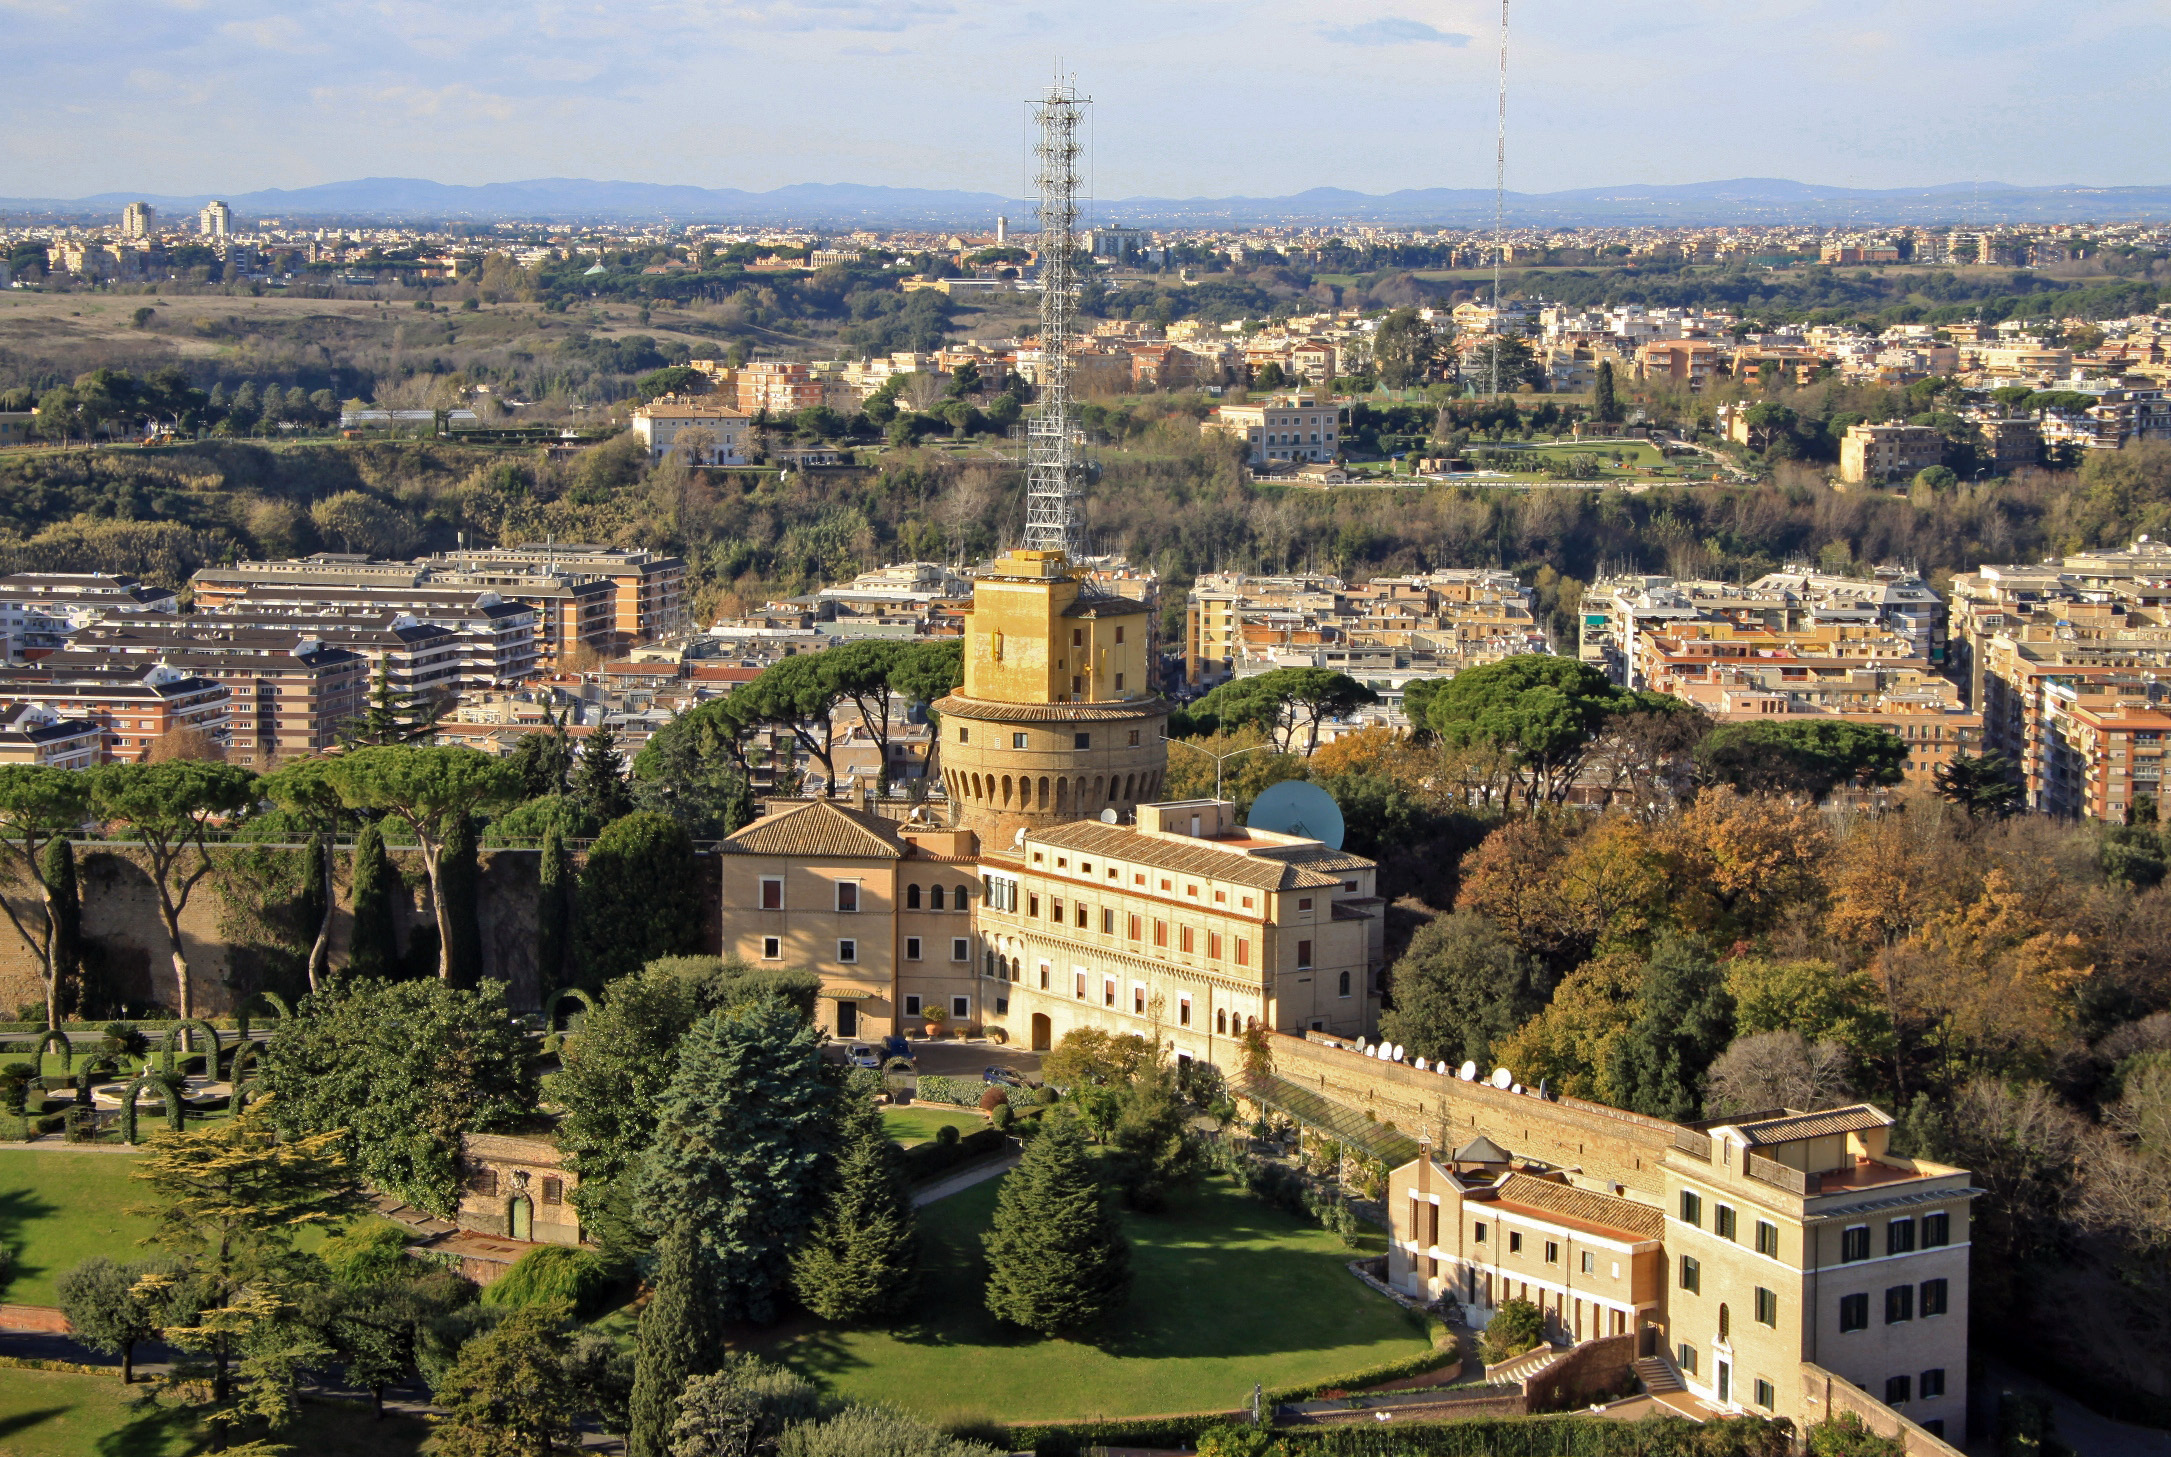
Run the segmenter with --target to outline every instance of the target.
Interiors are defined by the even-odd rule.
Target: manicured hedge
[[[949,1169],[999,1152],[1007,1143],[1007,1134],[990,1127],[976,1130],[950,1144],[932,1140],[902,1150],[901,1161],[909,1181],[921,1182]]]
[[[1300,1457],[1377,1457],[1386,1450],[1398,1457],[1787,1457],[1791,1450],[1791,1423],[1752,1417],[1723,1418],[1700,1424],[1678,1417],[1655,1417],[1630,1422],[1578,1413],[1514,1418],[1485,1418],[1438,1422],[1392,1422],[1391,1434],[1369,1422],[1334,1427],[1289,1429],[1275,1432],[1276,1439]],[[1033,1451],[1037,1457],[1082,1457],[1093,1448],[1113,1446],[1175,1447],[1195,1445],[1200,1434],[1213,1427],[1244,1421],[1244,1414],[1201,1414],[1196,1416],[1074,1423],[1021,1424],[1010,1428],[1013,1449]]]
[[[924,1074],[917,1077],[916,1097],[924,1101],[938,1101],[976,1108],[987,1086],[983,1081]]]
[[[1082,1457],[1094,1449],[1115,1446],[1169,1449],[1195,1446],[1199,1435],[1210,1428],[1249,1418],[1245,1413],[1205,1413],[1183,1416],[1075,1422],[1014,1424],[1009,1429],[1009,1447],[1016,1452],[1033,1452],[1038,1457]]]
[[[1443,1322],[1428,1316],[1425,1321],[1432,1348],[1427,1351],[1309,1384],[1267,1389],[1265,1399],[1276,1403],[1309,1400],[1328,1390],[1356,1391],[1436,1370],[1455,1361],[1459,1355],[1459,1348],[1452,1333]]]

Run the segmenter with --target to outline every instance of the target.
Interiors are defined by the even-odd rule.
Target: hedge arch
[[[564,987],[553,992],[546,1000],[543,1007],[546,1031],[556,1031],[558,1011],[563,1002],[570,1000],[579,1003],[585,1013],[592,1014],[600,1008],[596,998],[586,990],[576,987]]]
[[[135,1145],[138,1141],[138,1125],[136,1107],[137,1094],[147,1085],[157,1086],[163,1094],[167,1109],[169,1130],[179,1132],[185,1127],[185,1106],[177,1089],[168,1084],[155,1081],[157,1074],[143,1073],[129,1083],[123,1095],[121,1114],[122,1136],[124,1144]]]
[[[253,1073],[257,1072],[262,1055],[261,1050],[255,1043],[246,1041],[237,1045],[230,1060],[227,1079],[233,1085],[236,1112],[238,1111],[242,1090],[241,1080],[244,1070]]]
[[[236,1009],[237,1028],[241,1036],[246,1039],[251,1027],[250,1008],[259,1002],[268,1006],[278,1022],[282,1024],[292,1019],[295,1014],[291,1005],[282,995],[264,988],[244,999]]]
[[[199,1030],[208,1039],[207,1074],[216,1076],[219,1045],[219,1032],[206,1020],[193,1018],[174,1023],[166,1032],[161,1042],[162,1070],[168,1072],[175,1071],[175,1053],[177,1040],[183,1033],[192,1029]]]
[[[31,1055],[33,1065],[42,1067],[42,1057],[47,1046],[57,1041],[63,1054],[63,1071],[72,1071],[73,1050],[71,1040],[57,1027],[43,1032],[32,1046]]]

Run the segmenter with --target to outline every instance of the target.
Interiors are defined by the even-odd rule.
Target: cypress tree
[[[880,1112],[869,1102],[854,1104],[828,1203],[793,1263],[793,1286],[803,1304],[825,1319],[846,1323],[877,1321],[903,1313],[917,1283],[917,1223],[894,1143],[883,1129]]]
[[[57,1028],[67,986],[76,977],[81,959],[81,903],[72,841],[58,834],[48,841],[41,853],[41,877],[47,889],[50,943],[48,968],[51,979],[50,1025]]]
[[[697,1232],[716,1277],[709,1304],[716,1320],[768,1322],[789,1276],[789,1259],[822,1209],[836,1138],[839,1083],[820,1057],[818,1031],[779,997],[763,996],[709,1013],[697,1021],[680,1044],[677,1069],[659,1104],[657,1128],[636,1193],[636,1215],[653,1230],[688,1221]]]
[[[651,1296],[638,1321],[635,1377],[630,1400],[627,1445],[629,1457],[670,1457],[670,1432],[678,1416],[681,1394],[690,1377],[707,1374],[717,1367],[710,1353],[718,1350],[711,1297],[713,1281],[698,1234],[689,1222],[680,1222],[661,1239]]]
[[[536,919],[537,993],[542,998],[566,984],[565,963],[569,937],[574,887],[573,871],[560,826],[553,821],[544,833],[540,859]]]
[[[700,913],[701,873],[690,836],[676,820],[655,811],[634,811],[609,824],[593,844],[579,882],[579,963],[585,979],[599,984],[632,973],[654,959],[700,952],[703,936]]]
[[[1597,422],[1610,424],[1618,421],[1621,415],[1616,392],[1616,384],[1612,365],[1610,360],[1599,363],[1593,397],[1592,414]]]
[[[395,974],[397,958],[392,899],[395,875],[385,854],[381,831],[375,822],[365,822],[358,833],[352,851],[352,929],[347,970],[356,977],[387,978]]]
[[[307,979],[310,990],[316,990],[321,984],[324,958],[327,953],[332,904],[330,880],[331,851],[327,835],[320,831],[312,833],[305,849],[301,891],[297,899],[297,909],[303,929],[313,938],[307,965]]]
[[[447,961],[452,985],[472,988],[480,982],[482,970],[482,940],[479,922],[479,872],[474,821],[467,812],[457,811],[446,814],[440,826],[441,849],[439,869],[439,892],[445,897],[449,940]]]
[[[1129,1248],[1087,1157],[1083,1136],[1071,1118],[1050,1119],[1027,1147],[1020,1165],[1003,1180],[993,1221],[982,1241],[990,1264],[985,1304],[998,1318],[1048,1336],[1084,1327],[1121,1309],[1128,1300],[1131,1280]]]

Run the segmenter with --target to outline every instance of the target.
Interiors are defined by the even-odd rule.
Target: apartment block
[[[1203,575],[1196,580],[1187,600],[1185,656],[1187,681],[1196,687],[1281,666],[1323,666],[1345,671],[1393,698],[1410,679],[1451,675],[1462,668],[1519,653],[1546,650],[1546,636],[1535,620],[1534,594],[1511,573],[1482,569],[1458,569],[1352,585],[1332,576],[1271,577],[1229,573]]]
[[[1329,461],[1338,456],[1341,409],[1334,401],[1310,394],[1275,395],[1259,403],[1219,405],[1203,423],[1201,429],[1229,436],[1247,444],[1249,464],[1257,466],[1281,463]]]
[[[337,745],[341,731],[366,709],[370,680],[368,660],[356,652],[306,639],[289,640],[285,648],[240,652],[161,650],[155,664],[225,688],[226,696],[224,749],[232,761],[264,767],[288,758],[309,756]],[[117,655],[97,649],[55,652],[37,665],[54,674],[95,674],[113,667]]]
[[[75,650],[125,658],[159,660],[176,653],[232,657],[243,661],[281,658],[316,644],[353,653],[362,659],[370,686],[382,675],[396,695],[450,699],[458,696],[475,660],[492,652],[489,643],[477,643],[455,628],[413,621],[392,610],[304,614],[288,611],[231,609],[225,612],[93,624],[72,634],[68,643]]]
[[[1721,361],[1718,349],[1707,341],[1686,339],[1653,340],[1638,347],[1636,355],[1638,377],[1644,380],[1678,385],[1693,393],[1702,393],[1720,370]]]
[[[1849,484],[1876,483],[1910,475],[1943,462],[1946,445],[1943,435],[1933,427],[1892,422],[1876,425],[1864,423],[1850,426],[1842,438],[1840,450],[1840,476]]]
[[[632,429],[648,448],[652,460],[660,461],[677,450],[692,466],[726,466],[750,464],[752,457],[752,411],[697,399],[667,396],[635,408],[632,418]]]
[[[70,769],[91,768],[102,761],[106,728],[95,720],[66,718],[51,710],[26,703],[0,705],[0,764],[34,765]]]
[[[581,543],[525,543],[510,546],[448,552],[429,559],[431,569],[473,574],[517,569],[565,579],[599,578],[610,583],[614,592],[612,627],[619,648],[684,633],[688,619],[684,590],[686,563],[676,556],[644,549]]]
[[[228,741],[229,690],[226,685],[161,663],[141,663],[101,658],[91,662],[0,667],[0,706],[27,706],[47,711],[61,719],[88,720],[100,726],[102,761],[131,762],[142,759],[161,735],[183,728],[199,730],[222,749]]]

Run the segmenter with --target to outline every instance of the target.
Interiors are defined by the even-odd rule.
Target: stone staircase
[[[1510,1386],[1519,1388],[1526,1379],[1543,1369],[1561,1356],[1568,1347],[1542,1343],[1529,1351],[1503,1362],[1485,1367],[1484,1380],[1488,1386]]]
[[[1685,1388],[1678,1374],[1669,1360],[1660,1356],[1649,1356],[1636,1359],[1633,1369],[1647,1392],[1653,1395],[1684,1392]]]

